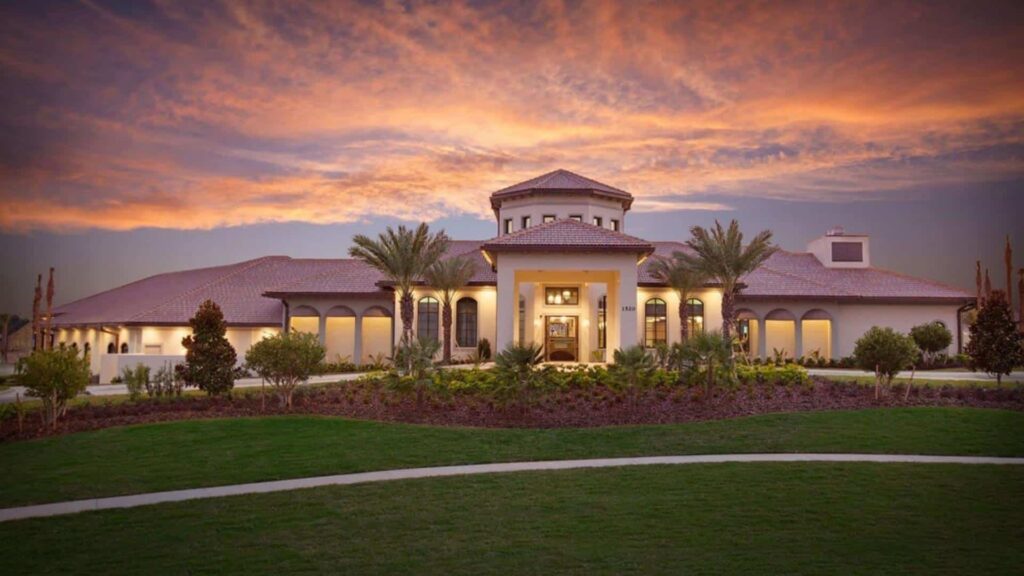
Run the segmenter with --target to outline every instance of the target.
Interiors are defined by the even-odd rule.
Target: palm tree
[[[771,245],[772,232],[767,230],[760,232],[745,246],[736,220],[731,221],[727,230],[716,220],[714,229],[708,230],[696,225],[690,229],[692,237],[686,245],[693,250],[694,254],[675,252],[674,257],[684,261],[720,284],[723,290],[722,309],[722,332],[724,337],[731,338],[733,320],[735,296],[739,291],[742,277],[754,271],[769,257],[776,251],[777,247]]]
[[[429,285],[439,292],[442,307],[442,325],[444,341],[443,350],[443,363],[451,364],[452,340],[452,301],[457,291],[466,285],[472,278],[476,270],[475,264],[471,259],[464,257],[453,257],[444,260],[440,260],[425,271],[424,278]]]
[[[685,342],[689,337],[689,325],[687,321],[687,302],[691,294],[697,289],[703,285],[707,278],[703,271],[695,267],[685,260],[680,258],[677,251],[671,258],[658,257],[651,263],[651,272],[656,278],[665,283],[674,290],[679,298],[679,304],[678,313],[680,321],[680,331],[681,341]]]
[[[349,255],[362,260],[377,269],[393,284],[400,297],[400,311],[403,330],[403,338],[407,341],[412,340],[413,302],[412,287],[423,275],[447,251],[449,240],[443,231],[431,235],[428,226],[422,222],[415,230],[400,225],[396,231],[389,226],[376,240],[363,235],[356,235],[353,239],[354,246],[349,249]]]

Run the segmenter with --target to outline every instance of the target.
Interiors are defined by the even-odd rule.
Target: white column
[[[620,269],[618,282],[619,288],[619,347],[624,349],[636,345],[638,341],[637,294],[637,268],[635,264]]]
[[[362,364],[362,315],[357,314],[355,318],[354,329],[353,358],[356,365]]]
[[[830,317],[829,322],[830,337],[829,348],[830,359],[836,359],[840,358],[838,344],[838,329],[836,320]]]
[[[797,359],[803,355],[803,323],[802,319],[798,318],[795,321],[795,345],[794,360]]]
[[[606,313],[606,362],[612,362],[614,351],[620,347],[620,332],[619,328],[621,315],[619,294],[620,290],[617,282],[613,281],[606,285],[607,294]]]
[[[318,332],[319,341],[322,346],[326,346],[326,334],[327,326],[326,328],[327,318],[324,314],[319,315]]]
[[[766,319],[758,318],[758,355],[762,360],[767,358],[766,350],[767,330]]]
[[[494,355],[514,343],[515,331],[515,325],[518,314],[518,296],[514,269],[503,268],[499,264],[497,272],[496,337]]]

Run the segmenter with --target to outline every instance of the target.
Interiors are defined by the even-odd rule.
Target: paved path
[[[915,380],[944,381],[984,381],[996,384],[996,378],[983,372],[931,371],[919,371],[914,374]],[[809,375],[824,376],[855,377],[874,377],[874,373],[855,369],[816,369],[808,369]],[[1004,384],[1016,382],[1024,383],[1024,372],[1017,371],[1008,375],[1004,375],[1002,379]],[[897,373],[897,378],[909,378],[912,374],[908,371]]]
[[[56,516],[96,510],[127,508],[172,502],[240,495],[265,493],[326,486],[346,485],[385,481],[527,471],[539,471],[653,465],[681,465],[737,462],[742,463],[777,462],[837,462],[1016,465],[1024,465],[1024,458],[1011,458],[964,456],[890,455],[873,454],[731,454],[727,455],[700,455],[516,462],[403,469],[313,477],[161,492],[53,503],[0,509],[0,522],[30,518]]]

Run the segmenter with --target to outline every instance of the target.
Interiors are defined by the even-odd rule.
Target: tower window
[[[611,229],[614,231],[620,231],[620,224],[619,220],[615,219],[610,220],[611,225]]]
[[[548,214],[542,216],[542,221],[543,223],[547,223],[555,221],[556,217],[555,215]]]
[[[523,216],[521,219],[521,229],[526,229],[530,227],[531,225],[531,217],[529,216]]]
[[[503,231],[504,229],[504,234],[510,234],[512,231],[512,224],[513,220],[511,219],[506,219],[504,220],[504,224]]]
[[[602,227],[603,225],[603,221],[602,217],[596,215],[593,219],[593,225],[597,226],[598,227]]]
[[[570,215],[569,218],[578,222],[582,222],[583,218],[582,215]]]

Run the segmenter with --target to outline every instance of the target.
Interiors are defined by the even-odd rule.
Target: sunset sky
[[[375,233],[388,224],[426,220],[457,238],[488,238],[496,229],[487,199],[492,190],[562,167],[631,191],[637,198],[625,231],[647,239],[686,239],[688,227],[736,217],[749,234],[770,227],[784,249],[798,249],[833,225],[871,234],[874,264],[967,287],[973,286],[974,259],[982,257],[1000,286],[1003,236],[1011,234],[1024,267],[1024,16],[1019,2],[901,3],[562,2],[112,2],[94,1],[3,3],[0,11],[0,311],[30,312],[35,273],[58,267],[58,304],[158,272],[232,262],[261,255],[343,257],[354,232]]]

